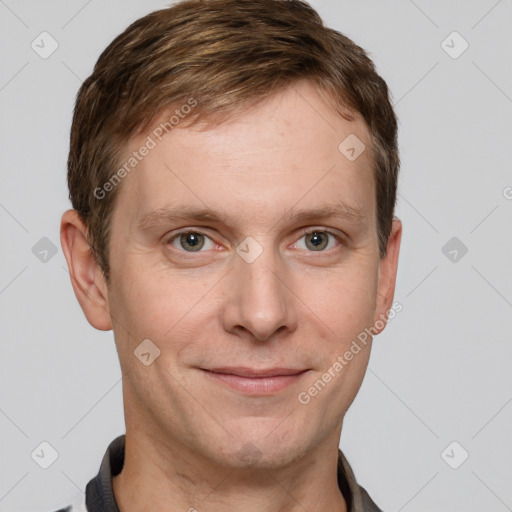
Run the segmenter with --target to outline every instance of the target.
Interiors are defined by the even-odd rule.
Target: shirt
[[[121,472],[124,464],[125,446],[126,435],[124,433],[112,441],[108,447],[100,466],[98,474],[87,483],[85,495],[81,494],[79,498],[72,504],[55,512],[119,512],[113,491],[112,478]],[[383,512],[376,505],[365,490],[356,482],[354,474],[343,453],[338,448],[338,466],[337,475],[339,488],[346,501],[348,512]]]

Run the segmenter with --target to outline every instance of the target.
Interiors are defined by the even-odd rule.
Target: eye
[[[336,235],[328,231],[316,230],[304,233],[300,240],[294,244],[294,247],[318,252],[322,252],[335,246],[340,243]],[[305,243],[301,242],[305,239]]]
[[[167,243],[169,243],[176,249],[187,252],[200,252],[204,247],[206,250],[214,248],[215,244],[208,236],[202,233],[194,231],[186,231],[175,235],[170,238]]]

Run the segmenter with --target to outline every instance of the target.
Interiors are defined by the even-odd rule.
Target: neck
[[[243,510],[249,512],[294,512],[330,510],[334,512],[347,512],[346,503],[339,489],[337,479],[337,441],[322,444],[296,461],[285,466],[271,469],[255,466],[239,469],[220,465],[172,439],[155,443],[156,437],[147,429],[129,429],[127,424],[125,459],[122,472],[113,478],[113,490],[120,512],[132,512],[149,509],[156,512],[169,510],[223,512]]]

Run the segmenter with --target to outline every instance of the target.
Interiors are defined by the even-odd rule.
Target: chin
[[[225,439],[227,443],[219,452],[227,455],[229,465],[240,468],[247,467],[266,469],[275,469],[284,467],[301,457],[312,443],[308,442],[309,437],[299,422],[294,425],[286,424],[287,420],[283,421],[283,418],[251,418],[238,424],[237,432],[233,432],[228,429],[234,436]]]

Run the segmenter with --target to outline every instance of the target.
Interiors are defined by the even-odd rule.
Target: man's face
[[[367,365],[369,349],[362,350],[305,405],[298,399],[350,348],[352,341],[389,308],[389,289],[384,290],[377,243],[375,190],[368,131],[361,119],[351,122],[341,119],[308,82],[303,82],[281,93],[247,113],[215,127],[177,127],[164,137],[123,181],[112,219],[110,257],[112,283],[108,290],[108,302],[123,373],[127,431],[135,424],[169,446],[181,446],[228,465],[243,464],[244,451],[253,450],[262,465],[270,466],[292,460],[327,441],[337,444],[344,414],[357,393]],[[218,377],[212,370],[235,372],[272,370],[278,368],[303,372],[294,376],[270,378]],[[337,148],[342,141],[354,133],[368,148],[353,162]],[[147,338],[160,350],[160,356],[147,366],[133,352]],[[130,141],[125,157],[145,143],[146,135]],[[209,211],[212,216],[195,217],[191,210]],[[172,209],[170,216],[154,215]]]

